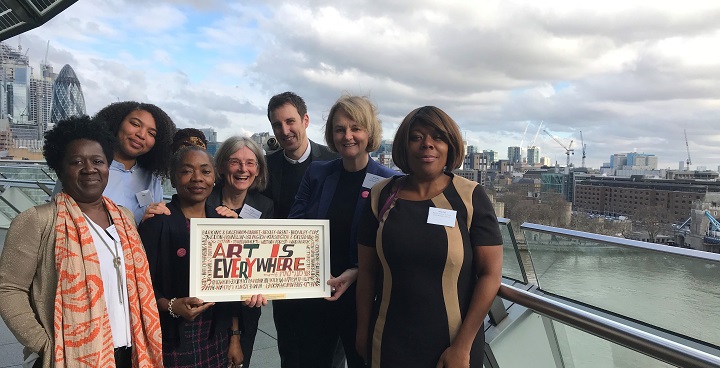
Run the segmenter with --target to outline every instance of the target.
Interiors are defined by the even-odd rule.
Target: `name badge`
[[[244,204],[239,214],[239,217],[245,219],[258,219],[262,216],[262,212],[246,204]]]
[[[107,232],[114,241],[120,241],[120,238],[116,228],[114,224],[113,224],[107,228],[106,229]]]
[[[364,180],[362,184],[362,187],[370,189],[381,180],[385,179],[384,177],[370,173],[367,173]]]
[[[148,190],[144,190],[136,193],[136,197],[138,201],[140,207],[145,207],[151,204],[153,199],[150,193],[150,192],[149,188]]]
[[[456,218],[457,211],[453,210],[442,209],[442,208],[431,207],[429,210],[427,222],[428,224],[432,224],[451,227],[454,227]]]

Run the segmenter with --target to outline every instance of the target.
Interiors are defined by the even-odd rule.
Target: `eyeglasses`
[[[249,160],[244,162],[240,160],[236,159],[230,159],[226,162],[230,165],[229,166],[234,168],[237,167],[243,166],[246,168],[253,168],[257,166],[257,162],[252,160]]]

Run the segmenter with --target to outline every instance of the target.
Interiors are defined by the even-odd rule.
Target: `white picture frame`
[[[260,219],[194,218],[190,222],[190,295],[208,302],[220,302],[246,300],[252,295],[261,294],[268,300],[330,297],[332,288],[326,284],[330,277],[329,220]]]

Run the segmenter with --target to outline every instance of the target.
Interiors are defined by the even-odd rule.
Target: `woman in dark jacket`
[[[381,139],[381,125],[374,105],[365,97],[345,95],[339,98],[330,110],[325,129],[325,138],[329,148],[340,154],[341,158],[332,161],[312,163],[306,172],[290,212],[290,218],[309,219],[330,219],[330,258],[332,279],[328,281],[335,293],[327,300],[313,299],[296,301],[301,306],[310,326],[316,324],[312,329],[319,332],[317,339],[308,339],[307,346],[301,348],[308,357],[317,357],[317,361],[309,361],[305,366],[329,366],[333,351],[338,338],[342,340],[349,368],[363,367],[364,363],[355,350],[356,318],[355,295],[355,281],[357,277],[357,229],[361,213],[373,185],[378,181],[398,173],[377,163],[370,158],[369,153],[377,149]]]
[[[237,218],[236,214],[226,208],[209,205],[206,201],[212,191],[215,181],[215,172],[210,155],[202,147],[191,146],[180,149],[174,156],[170,167],[171,181],[178,192],[167,205],[170,215],[156,215],[142,222],[139,228],[139,233],[146,248],[163,331],[163,359],[166,367],[190,366],[217,367],[225,368],[229,365],[238,365],[244,360],[240,342],[240,329],[238,319],[241,303],[205,303],[198,298],[189,296],[190,264],[190,218],[226,217]]]

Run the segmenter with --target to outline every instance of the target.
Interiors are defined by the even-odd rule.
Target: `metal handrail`
[[[530,230],[550,234],[567,236],[578,239],[583,239],[607,244],[617,246],[631,248],[638,248],[662,253],[671,254],[698,259],[720,262],[720,254],[707,252],[691,249],[681,248],[665,245],[658,244],[603,235],[549,226],[530,223],[524,223],[519,227],[523,230]]]
[[[720,366],[720,357],[681,344],[588,312],[559,302],[552,299],[505,284],[501,284],[498,295],[506,300],[516,303],[552,319],[638,352],[675,366],[684,367],[712,367],[716,368]]]

